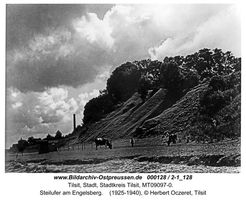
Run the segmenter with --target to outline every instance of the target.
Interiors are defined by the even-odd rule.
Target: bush
[[[221,76],[213,76],[210,81],[209,86],[210,87],[212,87],[212,90],[217,91],[217,90],[221,90],[221,91],[225,90],[226,86],[226,82],[224,78]]]
[[[226,100],[224,95],[223,92],[219,91],[214,91],[210,89],[209,90],[208,89],[200,100],[200,113],[202,114],[206,114],[212,117],[215,113],[216,113],[222,108],[226,105]]]

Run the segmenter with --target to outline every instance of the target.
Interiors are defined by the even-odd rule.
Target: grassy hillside
[[[112,140],[131,137],[140,138],[156,136],[165,136],[172,133],[177,134],[179,140],[184,141],[213,142],[228,138],[240,137],[241,83],[241,58],[236,58],[229,52],[224,53],[221,49],[208,50],[210,49],[202,49],[191,55],[185,56],[166,57],[163,62],[146,60],[125,63],[118,67],[112,74],[108,80],[106,89],[102,91],[99,96],[93,99],[85,106],[84,119],[84,124],[82,128],[76,132],[76,137],[69,142],[75,143],[86,141],[91,141],[98,137],[105,137]]]
[[[147,136],[159,134],[164,135],[168,132],[169,133],[175,133],[182,137],[186,136],[191,130],[192,128],[192,124],[194,120],[197,116],[199,111],[199,98],[202,93],[206,90],[207,86],[207,84],[201,84],[203,85],[199,85],[186,94],[186,95],[169,108],[165,110],[159,115],[153,118],[148,120],[143,124],[141,128],[142,128],[145,136]]]
[[[142,136],[164,135],[164,136],[168,133],[176,133],[180,139],[184,141],[189,136],[191,140],[201,141],[207,141],[209,142],[215,139],[219,140],[226,138],[234,138],[240,136],[240,108],[241,110],[240,97],[242,95],[237,95],[231,102],[217,113],[212,119],[216,121],[216,127],[211,126],[213,122],[201,116],[200,111],[200,98],[206,90],[208,86],[207,84],[203,84],[196,87],[188,93],[175,104],[169,108],[165,110],[159,115],[153,118],[146,121],[141,127],[143,131]],[[206,133],[206,127],[209,130]]]
[[[168,100],[166,90],[160,89],[151,97],[144,102],[137,92],[117,109],[109,114],[103,119],[90,125],[88,129],[79,135],[79,141],[87,141],[92,140],[96,137],[106,137],[113,140],[121,138],[140,137],[138,138],[160,135],[164,136],[168,133],[176,133],[179,139],[183,141],[189,136],[191,140],[196,140],[211,141],[210,138],[216,138],[212,135],[220,134],[224,138],[231,138],[240,136],[240,94],[235,97],[231,102],[217,113],[212,119],[216,119],[217,125],[215,130],[211,128],[211,123],[201,118],[200,109],[200,99],[207,90],[208,88],[208,82],[195,87],[175,103],[166,109],[162,105]],[[204,132],[204,126],[210,127],[210,132],[208,134]]]
[[[166,93],[164,89],[160,89],[151,97],[145,102],[141,99],[139,94],[137,92],[120,107],[116,110],[111,113],[106,117],[90,126],[85,135],[84,134],[84,139],[89,140],[94,138],[98,136],[105,137],[109,137],[107,138],[114,139],[124,137],[131,137],[136,130],[136,128],[140,126],[151,114],[157,110],[165,97]]]
[[[167,98],[166,92],[164,89],[160,89],[151,97],[144,102],[140,98],[137,92],[120,107],[101,120],[89,126],[86,132],[81,133],[79,139],[81,141],[87,141],[92,140],[97,136],[113,139],[136,137],[150,137],[158,135],[162,135],[164,136],[168,133],[176,133],[181,141],[185,141],[188,135],[193,140],[200,140],[201,135],[205,136],[201,139],[209,141],[213,134],[220,132],[223,137],[236,137],[240,136],[240,95],[238,95],[232,100],[230,104],[226,106],[222,109],[213,117],[217,122],[216,130],[211,129],[212,132],[206,135],[201,124],[208,127],[212,125],[200,116],[200,97],[204,94],[208,87],[208,82],[197,86],[190,91],[173,105],[168,108],[161,111],[160,109],[163,109],[163,104]]]

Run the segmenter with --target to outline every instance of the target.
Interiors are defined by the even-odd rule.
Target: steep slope
[[[232,102],[217,113],[216,117],[219,123],[218,126],[218,131],[227,137],[236,137],[240,136],[241,128],[241,96],[239,93],[232,101]]]
[[[206,138],[206,136],[208,141],[212,138],[216,139],[222,139],[226,137],[230,138],[239,137],[240,135],[240,125],[241,95],[237,95],[231,102],[211,118],[205,119],[200,115],[199,108],[200,104],[199,103],[201,95],[205,92],[207,88],[207,84],[203,84],[196,87],[189,92],[175,104],[169,108],[165,110],[159,115],[151,119],[145,121],[141,127],[143,136],[146,137],[157,135],[165,135],[168,133],[173,133],[177,134],[179,139],[184,141],[188,135],[192,135],[194,140],[200,138],[198,137]],[[215,120],[217,126],[213,127],[212,125],[212,120]],[[209,133],[205,133],[204,127],[209,129]]]
[[[124,137],[129,137],[135,132],[136,128],[140,126],[151,114],[157,110],[165,98],[167,92],[163,89],[159,89],[156,93],[145,102],[144,103],[137,92],[119,108],[111,113],[105,118],[94,124],[89,127],[85,134],[81,135],[80,140],[90,140],[94,138],[99,136],[106,137],[113,139]]]
[[[177,134],[180,140],[185,141],[187,136],[191,134],[195,135],[195,139],[200,134],[204,134],[202,126],[211,126],[210,122],[203,121],[200,117],[200,98],[208,88],[208,83],[204,83],[196,86],[174,104],[170,105],[170,101],[164,89],[160,89],[151,97],[144,102],[143,101],[137,92],[117,109],[109,114],[103,119],[95,123],[90,125],[79,134],[77,140],[82,141],[90,141],[97,137],[106,137],[113,140],[121,138],[140,137],[150,137],[158,135],[162,135],[164,136],[168,133],[173,133]],[[240,136],[240,95],[237,95],[230,103],[222,109],[213,117],[217,122],[216,131],[223,134],[225,136],[229,135],[233,137],[233,133],[236,137]]]
[[[207,86],[207,84],[203,84],[194,88],[190,91],[182,98],[175,104],[169,108],[165,110],[159,115],[153,118],[146,121],[141,127],[143,131],[145,136],[148,136],[158,134],[164,135],[167,131],[170,133],[175,133],[182,137],[183,136],[184,137],[190,130],[192,126],[192,124],[194,120],[197,116],[199,107],[199,98],[202,93],[206,90]]]

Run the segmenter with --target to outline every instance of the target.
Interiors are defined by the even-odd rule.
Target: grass
[[[58,165],[67,164],[93,164],[115,159],[135,159],[138,161],[144,161],[168,163],[175,162],[176,164],[187,163],[191,158],[195,157],[204,161],[208,165],[213,165],[215,161],[211,164],[208,161],[214,157],[217,161],[223,157],[237,156],[235,159],[240,155],[240,140],[230,140],[209,144],[200,144],[196,143],[188,144],[180,143],[169,146],[161,142],[160,138],[156,137],[154,138],[148,138],[136,140],[135,146],[131,147],[129,141],[124,139],[113,141],[113,149],[111,150],[103,146],[96,150],[94,145],[86,144],[84,150],[78,149],[76,145],[73,151],[71,148],[69,151],[63,149],[59,152],[52,152],[45,154],[24,154],[24,156],[19,156],[17,161],[31,163],[39,162],[45,164],[54,164]],[[10,162],[15,160],[15,154],[6,154],[6,162]],[[225,164],[228,166],[232,165],[239,166],[238,162],[231,161],[232,164]],[[200,162],[196,164],[204,164],[205,163]]]

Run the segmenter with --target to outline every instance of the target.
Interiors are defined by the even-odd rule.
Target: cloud
[[[87,15],[87,11],[92,10],[102,15],[108,9],[113,5],[106,5],[102,7],[97,6],[93,9],[90,5],[49,5],[7,5],[7,87],[12,87],[16,88],[22,92],[35,91],[43,91],[48,88],[53,87],[58,87],[63,85],[77,87],[86,83],[92,82],[100,71],[101,65],[103,68],[110,55],[104,51],[105,45],[101,45],[101,42],[96,44],[91,44],[91,37],[88,38],[87,35],[81,37],[81,33],[74,28],[73,24],[76,19],[80,19]],[[86,30],[90,30],[91,24],[86,23]],[[97,34],[97,37],[101,36]]]
[[[169,55],[192,53],[200,48],[206,47],[211,48],[217,47],[232,51],[238,55],[240,51],[240,20],[236,13],[236,9],[230,5],[193,5],[116,5],[99,17],[96,13],[87,12],[85,8],[80,7],[76,9],[72,6],[64,7],[62,5],[49,7],[41,6],[21,6],[17,11],[24,22],[24,27],[33,33],[28,38],[23,45],[16,46],[7,52],[7,87],[14,87],[23,92],[34,91],[44,91],[48,88],[54,87],[67,86],[76,88],[96,80],[97,75],[101,73],[105,66],[112,66],[113,69],[124,62],[145,59],[150,57],[153,59],[163,59],[164,56]],[[18,14],[11,12],[12,7],[10,6],[8,16],[9,20],[7,28],[11,30],[13,26],[18,24],[12,20]],[[50,21],[46,16],[42,19],[42,11],[50,17]],[[40,28],[35,27],[33,22],[40,23]],[[30,20],[30,24],[27,23],[30,17],[35,17]],[[75,9],[75,14],[69,12]],[[61,17],[61,12],[66,13]],[[23,14],[26,10],[28,14]],[[32,14],[36,12],[39,14]]]
[[[7,24],[7,50],[11,50],[14,48],[25,45],[29,40],[37,34],[45,34],[51,30],[63,28],[66,28],[73,31],[71,21],[75,18],[79,17],[88,12],[93,12],[97,13],[100,17],[104,15],[106,11],[113,6],[109,4],[102,5],[92,4],[94,5],[86,4],[25,4],[7,4],[7,16],[6,20]]]
[[[95,43],[100,46],[103,47],[113,48],[112,47],[114,43],[114,40],[111,35],[112,29],[107,22],[107,20],[100,20],[96,14],[94,13],[90,13],[85,16],[82,16],[82,18],[77,20],[73,23],[75,29],[82,38],[86,38],[90,43]]]
[[[21,93],[15,89],[11,88],[7,90],[7,101],[6,130],[8,133],[8,137],[15,136],[15,138],[19,139],[18,136],[26,137],[40,135],[44,135],[48,133],[54,133],[58,128],[62,130],[67,132],[71,130],[72,114],[77,112],[79,108],[78,102],[72,97],[69,97],[67,89],[61,88],[51,88],[44,92],[37,92]]]
[[[36,108],[40,114],[43,120],[42,123],[51,123],[63,121],[63,122],[70,121],[73,113],[77,112],[78,106],[78,105],[74,98],[68,98],[68,90],[67,90],[63,88],[52,88],[42,93],[38,96],[38,99],[40,103],[38,109],[36,105]],[[57,121],[55,120],[53,119],[57,119]]]
[[[7,93],[6,129],[7,147],[21,138],[21,137],[26,139],[31,136],[44,138],[48,133],[53,134],[59,129],[64,135],[72,131],[72,116],[75,112],[78,126],[82,122],[84,107],[89,100],[99,95],[99,90],[104,89],[109,73],[110,66],[108,66],[96,77],[95,82],[86,84],[79,88],[65,87],[53,87],[41,92],[22,92],[15,88],[8,88]]]
[[[102,49],[98,48],[94,48],[85,40],[79,38],[76,42],[78,43],[73,43],[71,33],[67,30],[60,30],[51,33],[45,36],[41,35],[34,37],[29,43],[28,48],[23,48],[9,53],[7,59],[7,86],[16,88],[23,92],[32,91],[43,91],[47,88],[54,87],[58,87],[63,85],[77,87],[86,83],[91,82],[95,79],[96,75],[100,72],[100,68],[104,66],[108,57],[107,57]]]
[[[99,94],[99,90],[94,89],[92,92],[88,92],[82,93],[78,95],[79,97],[80,106],[83,108],[89,100],[98,96]]]
[[[17,109],[23,105],[21,102],[17,102],[13,104],[12,103],[12,108],[15,109]]]
[[[185,55],[192,53],[202,48],[208,47],[209,48],[220,48],[226,51],[228,50],[233,52],[237,56],[241,55],[240,47],[241,43],[240,28],[240,18],[238,15],[236,7],[232,6],[217,13],[213,15],[209,18],[201,23],[196,25],[191,32],[177,34],[175,37],[169,37],[162,42],[161,45],[150,48],[149,51],[152,59],[162,59],[166,56]]]
[[[51,29],[57,29],[55,28],[65,27],[69,28],[71,20],[75,17],[80,16],[86,9],[86,5],[68,5],[70,4],[65,5],[59,4],[55,5],[49,4],[42,4],[44,5],[39,4],[33,5],[35,4],[8,4],[7,7],[7,49],[9,50],[18,46],[25,45],[28,40],[37,34],[44,34]]]

